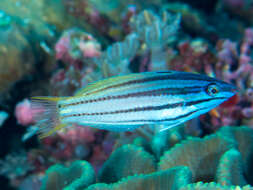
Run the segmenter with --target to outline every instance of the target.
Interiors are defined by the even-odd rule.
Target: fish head
[[[237,90],[237,88],[233,85],[226,82],[209,77],[208,76],[207,80],[202,83],[202,89],[200,93],[195,95],[195,97],[191,99],[193,100],[192,107],[196,109],[199,115],[209,111],[210,110],[216,107],[236,94]]]
[[[219,99],[224,101],[228,99],[236,94],[237,90],[236,86],[233,85],[225,82],[223,81],[217,80],[216,80],[208,82],[204,87],[203,90],[208,98],[210,98]]]
[[[206,76],[207,75],[202,75],[190,73],[188,74],[184,75],[184,80],[186,80],[186,86],[192,86],[192,90],[191,88],[185,88],[186,91],[189,90],[189,94],[183,97],[184,101],[184,105],[182,107],[182,113],[189,113],[185,119],[186,120],[196,117],[207,112],[216,107],[236,94],[237,90],[237,88],[233,85],[218,79]]]

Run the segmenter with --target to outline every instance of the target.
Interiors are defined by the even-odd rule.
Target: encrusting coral
[[[116,190],[129,190],[141,189],[150,190],[165,189],[186,190],[190,189],[197,190],[209,190],[216,189],[225,190],[229,189],[240,190],[238,189],[247,190],[253,189],[250,185],[251,177],[251,166],[249,161],[253,152],[250,144],[253,134],[253,130],[246,127],[223,127],[215,134],[200,138],[193,137],[185,140],[166,151],[158,163],[158,170],[156,167],[155,157],[151,154],[145,151],[142,147],[142,143],[134,145],[130,144],[123,145],[115,150],[104,164],[99,173],[97,184],[90,185],[86,190],[105,190],[109,189]],[[89,184],[86,180],[82,181],[78,175],[76,184],[82,185],[86,187],[94,182],[94,178],[88,178]],[[46,174],[47,178],[52,178],[52,181],[56,181],[56,177],[63,175],[51,172],[55,170],[53,166]],[[73,190],[80,189],[73,186],[72,182],[68,182],[68,187],[72,187]],[[74,176],[69,175],[68,179],[75,181]],[[83,173],[87,175],[86,169]],[[65,170],[61,165],[61,170]],[[54,176],[48,176],[52,173]],[[85,161],[78,161],[81,163]]]
[[[225,138],[221,138],[216,135],[211,135],[202,139],[197,137],[186,140],[179,144],[177,144],[172,148],[166,152],[164,154],[161,158],[159,163],[158,170],[165,170],[180,165],[188,166],[193,174],[193,181],[208,181],[213,179],[216,167],[219,161],[220,156],[227,150],[232,147],[232,143],[229,139]]]
[[[193,174],[193,181],[196,182],[201,181],[208,182],[215,181],[222,185],[228,186],[233,185],[237,185],[242,186],[248,184],[252,178],[250,161],[253,151],[251,143],[253,132],[249,127],[223,127],[215,134],[206,137],[202,139],[200,138],[190,138],[175,146],[171,149],[164,153],[158,165],[158,170],[162,170],[171,168],[180,165],[188,166]]]
[[[88,162],[84,161],[78,161],[80,160],[73,162],[69,168],[67,168],[59,164],[53,166],[48,169],[46,173],[46,177],[43,182],[41,190],[56,190],[60,189],[69,190],[81,190],[89,185],[94,183],[95,181],[95,173],[92,167]]]
[[[145,174],[154,172],[156,169],[156,165],[154,157],[143,149],[143,148],[133,145],[128,144],[130,145],[125,145],[117,149],[112,153],[110,157],[104,164],[100,172],[99,179],[100,182],[104,182],[108,183],[115,182],[119,181],[121,178],[138,174]]]
[[[141,190],[163,190],[167,189],[174,190],[178,190],[180,187],[185,185],[191,182],[191,173],[190,171],[187,167],[182,166],[176,167],[175,167],[169,170],[155,172],[150,174],[144,174],[136,175],[122,179],[122,180],[116,183],[110,184],[101,184],[103,183],[92,185],[86,189],[89,190]]]
[[[219,135],[222,136],[226,136],[227,138],[234,139],[235,143],[235,148],[240,152],[242,159],[242,165],[243,173],[247,182],[248,182],[252,181],[253,177],[252,168],[253,145],[253,130],[248,127],[242,127],[244,126],[240,127],[222,127],[218,132]]]
[[[214,182],[209,183],[197,182],[199,183],[195,183],[189,184],[179,189],[182,190],[252,190],[253,188],[248,185],[243,187],[235,186],[223,186]]]
[[[220,159],[219,164],[217,168],[217,172],[216,176],[217,180],[218,183],[224,186],[238,185],[241,186],[246,185],[246,182],[243,175],[242,160],[242,158],[240,152],[233,148],[223,154],[223,155]]]

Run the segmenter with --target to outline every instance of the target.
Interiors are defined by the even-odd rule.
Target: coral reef
[[[98,183],[88,187],[89,190],[102,189],[172,189],[246,189],[253,189],[249,184],[252,174],[248,171],[252,169],[250,163],[244,162],[252,157],[252,150],[251,145],[247,144],[247,148],[244,147],[248,141],[252,140],[253,130],[246,127],[223,127],[215,134],[201,138],[193,137],[185,140],[166,151],[159,161],[157,171],[156,166],[155,159],[141,147],[129,144],[116,149],[105,163],[99,173]],[[162,181],[167,178],[167,181]]]
[[[82,189],[244,189],[252,189],[253,174],[251,161],[252,157],[253,96],[252,86],[253,82],[252,51],[253,46],[252,5],[251,0],[221,0],[207,1],[175,0],[171,1],[157,0],[120,1],[88,0],[38,0],[34,1],[24,0],[1,0],[0,6],[0,145],[1,151],[0,174],[9,180],[12,187],[20,189],[39,189],[44,175],[43,185],[44,189]],[[178,70],[205,74],[233,84],[238,87],[237,95],[210,112],[165,133],[159,133],[154,126],[145,126],[133,132],[117,133],[94,129],[87,126],[70,125],[53,135],[42,140],[38,140],[36,134],[37,129],[32,118],[32,112],[28,97],[45,95],[54,96],[71,96],[90,83],[111,76],[139,72],[157,70]],[[2,178],[0,177],[1,189],[9,189],[2,185]]]

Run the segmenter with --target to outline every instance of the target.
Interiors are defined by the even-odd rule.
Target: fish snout
[[[237,93],[238,91],[238,89],[235,85],[227,83],[225,84],[224,84],[222,88],[224,92],[232,93],[233,95]]]

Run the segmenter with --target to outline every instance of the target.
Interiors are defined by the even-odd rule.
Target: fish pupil
[[[212,84],[208,85],[208,86],[206,90],[207,94],[211,95],[209,96],[214,96],[215,95],[219,92],[218,88],[215,84]]]
[[[218,92],[216,88],[214,88],[210,91],[214,94],[216,94]]]

